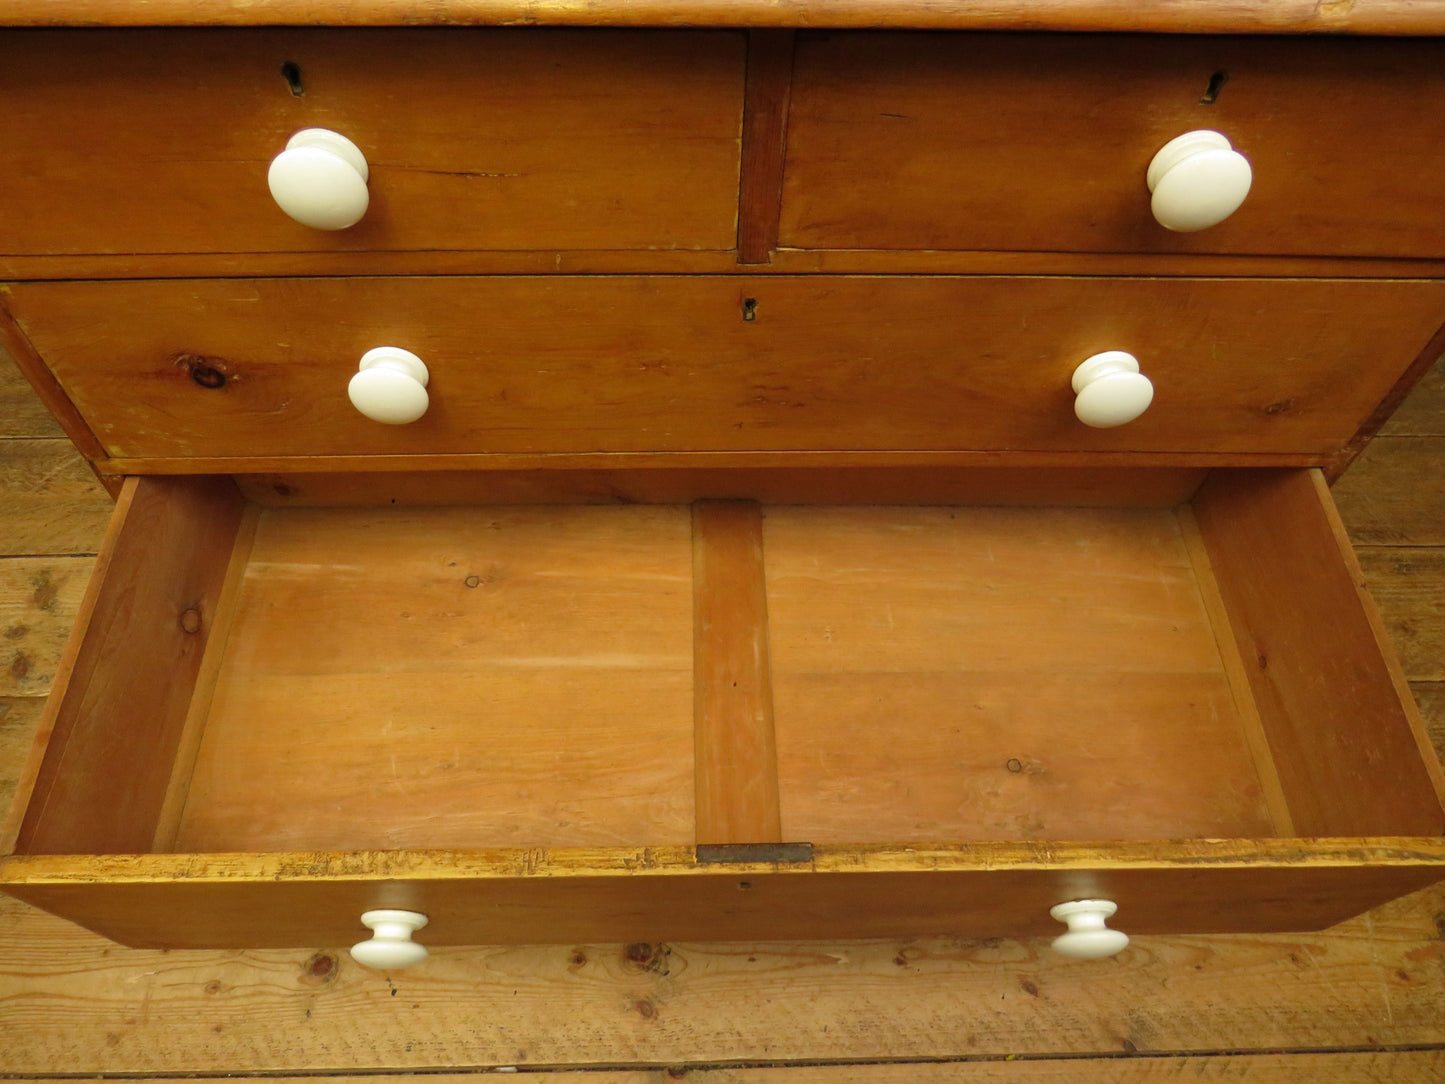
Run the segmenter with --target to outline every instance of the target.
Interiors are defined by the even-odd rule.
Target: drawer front
[[[872,450],[1148,451],[1329,454],[1348,441],[1445,319],[1445,282],[947,278],[513,278],[252,280],[18,284],[4,293],[19,323],[113,458],[409,454]],[[362,354],[381,345],[413,351],[430,367],[429,407],[418,422],[387,426],[360,416],[346,394]],[[1137,421],[1112,429],[1090,429],[1075,419],[1071,374],[1085,357],[1107,350],[1131,351],[1154,384],[1154,403]]]
[[[10,32],[0,36],[0,94],[6,103],[5,168],[0,174],[0,254],[347,252],[390,250],[732,249],[735,237],[743,52],[741,34],[492,30],[409,31],[404,39],[379,31],[252,31]],[[315,126],[339,132],[358,146],[369,164],[369,209],[350,229],[315,230],[286,217],[268,191],[268,166],[294,132]]]
[[[1445,42],[907,34],[836,34],[805,37],[799,41],[789,126],[781,244],[801,248],[927,249],[1272,254],[1437,257],[1445,255],[1445,201],[1439,197],[1445,161]],[[1174,137],[1198,128],[1221,131],[1253,166],[1253,187],[1241,208],[1222,223],[1194,234],[1166,231],[1151,215],[1146,173],[1153,155]]]
[[[992,845],[892,852],[862,848],[815,849],[815,860],[798,868],[758,863],[728,867],[697,865],[690,848],[651,848],[643,851],[389,852],[277,855],[151,855],[136,857],[17,857],[0,861],[0,889],[129,946],[180,948],[339,947],[365,938],[359,915],[374,907],[406,908],[428,914],[430,921],[416,940],[434,945],[851,939],[949,934],[968,937],[1052,937],[1064,931],[1047,913],[1059,901],[1102,895],[1120,904],[1113,926],[1134,935],[1318,930],[1434,881],[1445,871],[1438,841],[1411,838],[1409,851],[1330,840],[1222,841],[1144,845]]]

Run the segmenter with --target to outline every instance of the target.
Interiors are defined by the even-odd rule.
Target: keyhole
[[[301,97],[306,93],[302,81],[300,67],[294,62],[288,61],[283,63],[280,70],[282,76],[287,83],[291,94],[295,97]]]
[[[744,298],[742,302],[742,320],[745,322],[756,322],[757,299],[753,298]]]
[[[1217,70],[1210,76],[1206,91],[1198,104],[1209,105],[1215,104],[1223,86],[1228,79],[1228,73],[1224,70]]]

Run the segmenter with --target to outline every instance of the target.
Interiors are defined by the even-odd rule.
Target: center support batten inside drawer
[[[129,478],[61,672],[0,865],[0,888],[131,945],[331,945],[354,937],[360,911],[381,905],[425,911],[433,944],[589,939],[1047,934],[1053,903],[1107,893],[1136,932],[1305,929],[1329,924],[1445,875],[1440,776],[1317,471],[1219,470],[1198,485],[1142,505],[1126,482],[1049,505],[815,506],[708,500],[689,505],[256,506],[228,478]],[[798,861],[701,862],[695,844],[811,843]]]

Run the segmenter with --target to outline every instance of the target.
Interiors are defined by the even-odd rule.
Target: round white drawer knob
[[[290,138],[285,149],[271,162],[268,173],[268,184],[274,200],[286,214],[304,225],[323,230],[340,230],[352,226],[364,216],[369,204],[369,168],[363,153],[346,137],[326,129],[312,128],[299,131]]]
[[[1107,351],[1090,357],[1078,366],[1072,375],[1072,387],[1076,395],[1075,414],[1082,423],[1095,428],[1109,428],[1119,426],[1138,418],[1149,407],[1153,397],[1153,383],[1139,371],[1139,363],[1133,355],[1123,351]]]
[[[412,941],[412,934],[427,925],[429,917],[420,913],[402,910],[381,909],[365,912],[361,917],[361,924],[374,931],[372,937],[353,946],[350,951],[356,961],[366,966],[381,970],[397,969],[419,963],[428,957],[427,947]]]
[[[380,347],[367,351],[359,361],[359,370],[351,379],[348,386],[348,395],[353,405],[366,417],[387,424],[404,424],[416,421],[427,411],[429,398],[426,388],[430,377],[427,368],[421,359],[411,352],[396,347]]]
[[[1079,900],[1056,905],[1049,911],[1053,918],[1068,925],[1068,932],[1060,935],[1051,943],[1054,950],[1064,955],[1082,959],[1096,959],[1114,955],[1129,945],[1129,937],[1122,932],[1107,927],[1106,920],[1115,914],[1118,905],[1109,900]]]
[[[1167,229],[1180,232],[1198,231],[1218,224],[1235,212],[1249,193],[1252,182],[1252,169],[1248,160],[1234,149],[1223,134],[1210,130],[1195,130],[1175,138],[1158,151],[1148,168],[1146,181],[1152,196],[1151,208],[1156,220]]]

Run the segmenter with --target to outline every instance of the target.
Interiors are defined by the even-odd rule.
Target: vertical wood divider
[[[781,842],[781,821],[773,711],[761,507],[749,501],[699,501],[692,506],[694,592],[694,719],[696,812],[696,842],[706,844]]]
[[[744,103],[742,122],[738,225],[738,264],[768,264],[778,239],[786,145],[786,131],[791,91],[794,38],[793,30],[755,29],[748,32]]]

